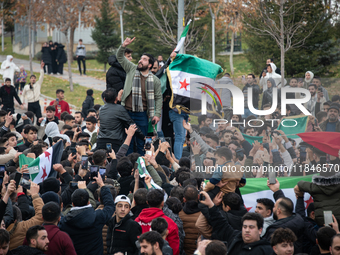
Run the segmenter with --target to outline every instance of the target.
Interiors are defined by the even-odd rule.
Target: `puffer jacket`
[[[131,255],[138,254],[138,250],[136,246],[136,242],[142,233],[142,229],[140,225],[136,221],[132,220],[130,215],[128,213],[120,222],[116,223],[116,217],[112,217],[108,223],[107,240],[107,249],[108,254],[115,254],[121,252],[124,254]]]
[[[324,223],[323,211],[331,210],[334,215],[339,223],[340,217],[340,198],[339,194],[340,190],[340,172],[334,175],[329,177],[317,176],[318,175],[313,176],[312,182],[303,181],[299,181],[298,184],[299,190],[303,192],[307,192],[313,197],[315,210],[315,220],[317,225],[322,226]]]
[[[121,105],[109,103],[106,103],[101,109],[99,114],[100,124],[98,139],[110,139],[119,141],[122,145],[126,136],[124,128],[128,129],[130,125],[134,123],[125,108]],[[144,140],[144,135],[139,127],[135,133],[138,138]]]
[[[103,245],[103,250],[104,250],[103,254],[107,254],[107,237],[108,225],[104,225],[103,229],[102,229]],[[96,210],[102,210],[104,209],[104,205],[102,204],[100,204],[97,208]],[[116,216],[115,215],[115,213],[113,213],[112,217]]]
[[[183,210],[179,212],[179,216],[183,222],[183,226],[185,234],[184,243],[184,250],[187,255],[193,254],[197,247],[196,242],[200,234],[198,230],[195,225],[198,218],[200,214],[200,210],[198,207],[198,202],[194,201],[189,201],[184,204]]]
[[[125,79],[126,77],[126,73],[122,67],[119,63],[115,55],[113,55],[108,58],[108,62],[111,67],[108,70],[106,74],[106,89],[110,88],[114,88],[117,92],[117,93],[122,89],[124,88]]]
[[[42,208],[44,204],[43,200],[38,196],[40,195],[35,195],[31,198],[33,199],[33,204],[35,212],[35,216],[26,221],[16,222],[18,223],[12,223],[7,229],[8,232],[9,230],[11,240],[9,248],[11,250],[16,248],[23,244],[27,230],[31,227],[36,225],[40,225],[43,223],[42,214]]]

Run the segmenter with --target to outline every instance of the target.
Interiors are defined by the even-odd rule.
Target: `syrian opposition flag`
[[[177,54],[178,53],[184,44],[188,30],[189,30],[189,26],[192,20],[190,19],[183,31],[176,47],[174,50]]]
[[[141,157],[140,156],[137,160],[139,173],[140,177],[143,178],[147,175],[150,175],[151,179],[151,184],[153,188],[162,190],[162,188],[154,182],[151,176],[147,170],[146,167],[144,159]]]
[[[220,65],[211,62],[207,60],[201,59],[191,55],[183,54],[178,54],[176,57],[167,69],[167,74],[172,92],[171,100],[169,104],[170,108],[177,108],[179,111],[182,110],[188,113],[196,110],[200,110],[201,108],[202,93],[207,93],[210,97],[207,99],[214,100],[215,95],[218,99],[219,103],[222,104],[219,96],[214,88],[215,79],[217,75],[224,71],[223,70]]]
[[[51,177],[55,177],[57,176],[57,172],[53,170],[53,164],[60,163],[64,147],[63,145],[63,141],[61,140],[47,150],[43,153],[37,158],[28,165],[29,175],[30,173],[30,178],[34,183],[38,184],[44,181],[46,178]]]
[[[338,157],[338,153],[340,149],[340,133],[336,132],[308,132],[304,133],[301,133],[297,135],[302,138],[303,141],[315,147],[328,154],[333,156]]]
[[[256,208],[257,199],[262,198],[266,198],[270,199],[274,202],[273,192],[268,188],[267,183],[267,178],[247,178],[246,185],[240,189],[241,194],[244,201],[244,204],[248,212],[254,212]],[[296,197],[293,189],[298,182],[302,180],[312,182],[312,175],[308,176],[290,177],[278,177],[277,179],[280,184],[280,189],[283,191],[284,195],[292,200],[294,204],[294,209],[296,202]],[[304,198],[305,204],[305,208],[307,208],[309,204],[313,202],[313,198],[311,197],[309,193],[305,193]]]
[[[298,115],[300,116],[284,117],[282,120],[279,126],[278,125],[278,130],[282,130],[287,136],[289,138],[296,139],[294,138],[299,138],[298,133],[302,133],[307,131],[307,127],[309,119],[309,116],[303,115]]]

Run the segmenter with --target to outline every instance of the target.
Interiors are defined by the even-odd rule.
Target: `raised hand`
[[[131,39],[132,38],[127,37],[123,43],[122,46],[125,47],[126,47],[132,43],[135,39],[135,37]]]

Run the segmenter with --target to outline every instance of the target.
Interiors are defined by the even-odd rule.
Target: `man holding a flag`
[[[117,52],[117,59],[125,71],[126,73],[126,78],[124,86],[124,91],[121,99],[121,103],[126,109],[131,117],[142,131],[145,136],[147,135],[149,118],[152,120],[153,125],[157,124],[160,120],[162,107],[162,96],[160,80],[154,75],[150,71],[154,64],[154,58],[149,54],[143,54],[137,65],[136,65],[129,61],[124,56],[125,48],[132,43],[135,39],[126,38],[122,45],[119,48]],[[140,139],[134,138],[137,142],[138,153],[144,156],[144,141]],[[131,142],[128,154],[132,153],[133,151],[134,142]]]

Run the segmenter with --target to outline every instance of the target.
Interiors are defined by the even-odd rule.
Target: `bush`
[[[99,51],[87,51],[86,54],[86,60],[95,59],[96,59],[98,52]],[[73,56],[73,60],[76,60],[77,59],[75,53]]]

